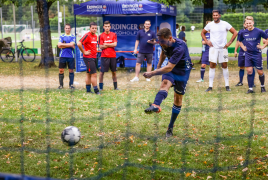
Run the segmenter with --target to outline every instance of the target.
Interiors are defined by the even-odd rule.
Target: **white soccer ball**
[[[63,143],[69,146],[73,146],[77,144],[80,140],[81,136],[81,134],[78,128],[73,126],[68,126],[70,127],[66,127],[63,131],[61,135],[61,140],[62,138]]]

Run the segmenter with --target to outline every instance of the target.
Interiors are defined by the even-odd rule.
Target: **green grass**
[[[1,172],[20,174],[21,162],[23,162],[25,174],[35,176],[47,176],[48,169],[52,178],[70,179],[70,173],[75,178],[91,178],[104,175],[103,179],[156,179],[206,179],[210,176],[214,179],[240,179],[244,176],[248,179],[267,179],[267,153],[268,97],[266,93],[260,94],[260,86],[257,76],[255,79],[256,87],[254,95],[246,95],[247,85],[245,76],[243,88],[234,86],[238,81],[238,73],[237,62],[231,60],[229,64],[231,93],[225,91],[223,78],[219,76],[223,72],[218,67],[213,90],[210,94],[203,91],[208,87],[208,70],[205,75],[205,83],[199,84],[194,82],[200,78],[200,65],[196,64],[196,70],[192,71],[183,104],[182,111],[175,124],[174,131],[174,137],[167,140],[164,136],[170,119],[174,91],[170,89],[168,98],[162,103],[162,113],[150,115],[144,114],[144,109],[148,107],[148,103],[153,101],[160,84],[160,77],[156,77],[148,84],[142,77],[140,83],[128,83],[135,73],[130,74],[123,70],[118,71],[118,80],[120,91],[112,91],[111,74],[106,72],[104,82],[105,86],[101,96],[86,94],[83,82],[85,77],[85,73],[75,74],[75,80],[81,82],[74,92],[66,89],[60,91],[56,89],[58,74],[58,68],[50,69],[48,74],[43,70],[33,68],[38,63],[23,63],[23,79],[24,84],[23,91],[16,87],[15,80],[21,73],[19,63],[0,63],[0,81],[2,85],[0,91],[0,154]],[[69,125],[73,125],[79,128],[83,136],[80,142],[72,150],[65,146],[61,141],[60,135],[63,129]],[[29,77],[35,82],[46,75],[54,82],[48,89],[37,86],[27,86],[26,81]],[[15,81],[9,87],[7,83],[6,78],[11,78]],[[68,84],[68,73],[65,73],[65,84]],[[40,84],[46,84],[45,80]]]

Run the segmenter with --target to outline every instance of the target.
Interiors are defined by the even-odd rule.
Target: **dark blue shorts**
[[[240,56],[239,54],[238,59],[238,66],[241,67],[245,67],[245,56],[243,55]]]
[[[190,75],[191,70],[185,71],[185,74],[183,75],[178,75],[171,72],[167,73],[162,75],[162,81],[165,80],[167,80],[171,82],[172,83],[172,87],[174,87],[175,94],[176,93],[182,95],[184,95],[186,90],[186,86]]]
[[[68,64],[68,70],[69,69],[75,69],[75,62],[74,58],[72,58],[60,57],[59,62],[59,67],[60,69],[65,68],[67,67]]]
[[[246,52],[245,55],[245,67],[256,67],[256,69],[261,70],[263,69],[263,65],[262,54],[260,53],[253,54]]]
[[[203,51],[202,57],[201,64],[204,64],[209,65],[210,64],[209,59],[209,51],[205,51],[204,53]]]

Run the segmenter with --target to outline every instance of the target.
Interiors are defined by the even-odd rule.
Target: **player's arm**
[[[224,46],[224,48],[228,48],[233,42],[238,34],[236,30],[232,27],[229,31],[233,34],[230,41]]]
[[[242,42],[241,43],[239,39],[238,43],[241,48],[245,51],[247,51],[247,47],[245,46],[244,45]]]
[[[79,41],[77,44],[77,45],[80,50],[84,55],[88,55],[91,54],[90,50],[86,51],[84,49],[82,45],[83,45],[82,42]]]
[[[262,50],[263,49],[267,46],[268,46],[268,37],[267,39],[263,39],[264,45],[262,47],[259,43],[257,46],[257,48]]]
[[[135,43],[134,54],[137,54],[137,49],[139,44],[139,40],[136,40]]]
[[[237,41],[235,47],[234,56],[237,57],[237,51],[240,45],[239,46],[239,41]]]
[[[113,42],[115,43],[111,43],[107,44],[105,43],[103,44],[106,48],[111,47],[116,47],[117,46],[117,42]]]
[[[159,69],[157,69],[153,71],[148,73],[144,73],[143,76],[146,78],[151,78],[153,76],[157,75],[161,75],[169,72],[173,70],[172,69],[177,65],[175,64],[173,64],[169,62],[168,65]]]
[[[213,46],[210,40],[207,40],[207,39],[205,35],[208,31],[204,29],[201,31],[201,35],[202,39],[206,42],[204,43],[211,47],[213,47]]]
[[[267,40],[265,39],[263,39],[263,44],[265,44]]]
[[[202,41],[202,45],[206,45],[206,43],[203,39]]]
[[[73,48],[75,44],[74,42],[67,43],[63,43],[59,42],[58,45],[59,48],[67,48],[72,47]]]
[[[157,67],[158,70],[159,68],[160,70],[161,66],[166,58],[166,56],[163,52],[163,50],[160,55],[159,60]]]

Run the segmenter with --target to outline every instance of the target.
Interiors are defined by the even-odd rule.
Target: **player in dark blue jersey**
[[[200,71],[201,79],[200,79],[197,81],[195,82],[204,82],[204,77],[206,65],[210,65],[209,58],[209,47],[204,40],[203,38],[202,41],[202,54],[201,63],[201,67]],[[205,35],[208,41],[209,39],[210,41],[210,32],[208,31]],[[206,24],[210,23],[212,21],[207,21]]]
[[[245,65],[247,72],[249,89],[247,93],[254,93],[253,88],[254,78],[253,73],[253,69],[255,66],[259,75],[259,79],[261,83],[261,92],[266,92],[264,84],[265,80],[263,70],[262,49],[266,47],[268,45],[268,41],[262,46],[260,44],[261,38],[268,40],[268,36],[267,34],[266,34],[260,29],[254,27],[254,21],[253,17],[247,15],[246,20],[247,29],[242,32],[239,39],[240,46],[245,52]]]
[[[173,135],[173,126],[176,119],[181,109],[183,96],[186,90],[186,85],[189,78],[192,66],[191,61],[186,43],[182,40],[172,37],[171,31],[167,28],[162,28],[157,34],[162,50],[157,68],[157,69],[151,72],[147,72],[142,75],[146,78],[150,78],[156,75],[162,75],[162,81],[160,89],[155,98],[154,103],[150,107],[145,110],[145,113],[150,114],[154,112],[159,113],[161,110],[160,105],[165,98],[166,98],[168,94],[168,90],[172,87],[174,87],[174,104],[172,110],[171,120],[166,133],[166,137],[169,137]],[[168,57],[169,61],[167,66],[161,68],[161,66],[166,57]]]
[[[58,46],[60,48],[61,48],[60,54],[59,67],[59,79],[60,85],[58,88],[58,89],[62,89],[63,87],[64,71],[64,67],[65,69],[68,64],[69,72],[69,79],[70,79],[69,83],[69,87],[70,89],[74,89],[73,83],[74,79],[74,74],[73,70],[75,67],[74,55],[75,41],[75,36],[70,33],[71,31],[71,26],[70,24],[66,24],[65,27],[65,34],[61,35],[59,39]]]
[[[266,29],[265,31],[265,35],[266,33],[268,36],[268,29]],[[265,38],[264,40],[263,38],[263,44],[267,43],[266,42]],[[267,62],[268,60],[268,48],[267,50]],[[267,65],[267,67],[268,67],[268,66]]]

